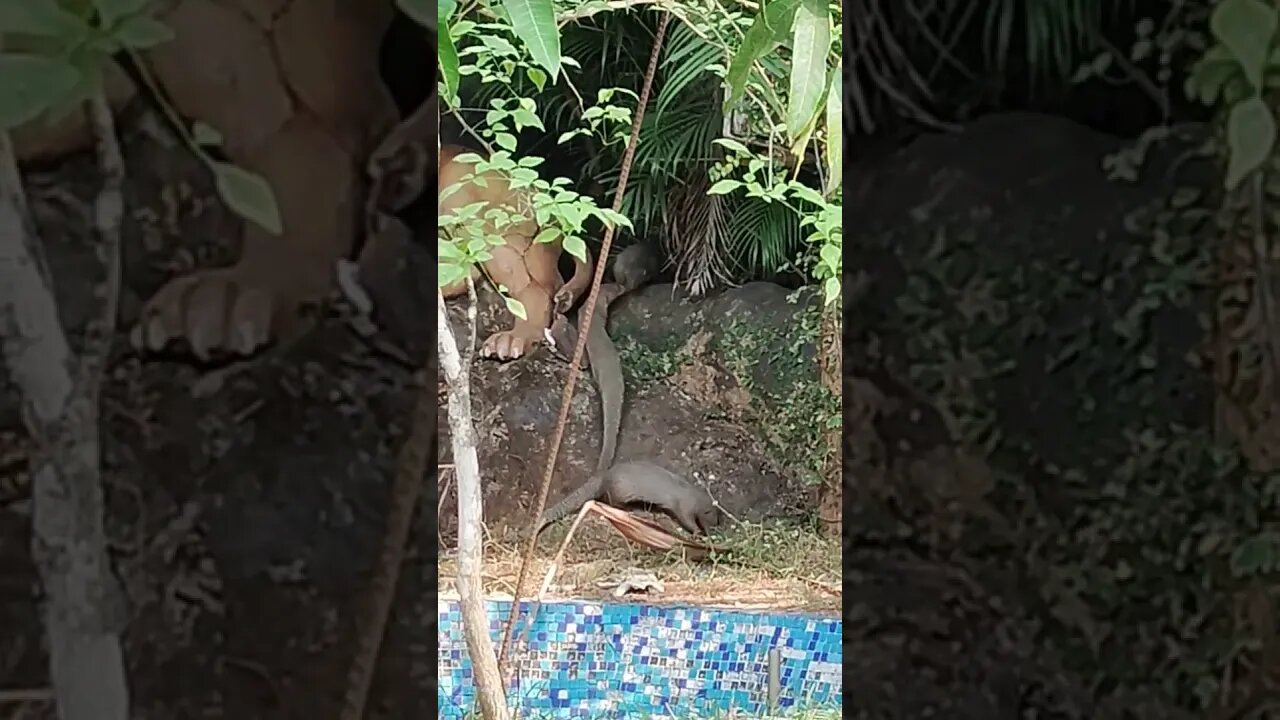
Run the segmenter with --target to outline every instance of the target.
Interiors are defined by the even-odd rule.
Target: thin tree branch
[[[128,695],[120,637],[125,620],[123,596],[111,571],[105,532],[97,392],[110,341],[93,340],[78,368],[60,321],[52,283],[38,256],[39,239],[28,211],[8,134],[0,131],[0,351],[21,394],[24,420],[35,447],[31,462],[33,513],[32,553],[45,591],[44,617],[49,649],[51,682],[60,720],[128,720]],[[118,267],[120,203],[123,162],[103,162],[107,177],[95,222],[107,268]],[[90,115],[101,160],[120,159],[110,107],[101,90],[90,99]],[[110,337],[114,326],[115,298],[103,298],[107,307],[94,332]]]

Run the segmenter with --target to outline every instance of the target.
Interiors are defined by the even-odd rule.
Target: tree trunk
[[[438,294],[438,342],[440,362],[448,389],[448,412],[458,498],[458,584],[465,641],[472,663],[473,675],[482,715],[487,720],[509,720],[510,713],[506,702],[502,679],[484,605],[482,574],[482,498],[480,473],[469,391],[470,351],[465,365],[460,354],[449,322],[447,309],[442,295]],[[469,335],[474,339],[476,298],[473,290],[469,294]]]

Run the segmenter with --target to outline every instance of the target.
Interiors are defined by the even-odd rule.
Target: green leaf
[[[1275,572],[1280,556],[1280,536],[1269,532],[1260,534],[1245,540],[1238,545],[1232,553],[1230,561],[1232,572],[1237,576],[1243,576]]]
[[[397,8],[412,20],[425,27],[430,28],[433,11],[432,5],[436,4],[429,0],[396,0]],[[438,5],[437,13],[444,17],[446,1],[442,0]],[[456,5],[455,0],[448,0],[449,4]],[[443,21],[439,27],[444,27]]]
[[[547,79],[546,73],[539,69],[530,67],[526,69],[526,75],[539,91],[545,90],[544,89]]]
[[[792,50],[793,55],[791,72],[787,124],[789,136],[793,141],[799,138],[817,110],[828,88],[826,60],[831,44],[831,29],[826,0],[803,0],[794,18]]]
[[[791,29],[800,0],[774,0],[759,13],[746,33],[741,44],[729,65],[725,81],[730,90],[722,111],[727,115],[743,97],[747,80],[754,63],[769,52],[784,38]]]
[[[707,191],[709,195],[719,195],[726,194],[741,187],[743,183],[739,181],[730,179],[722,179],[713,184]]]
[[[439,259],[456,260],[464,259],[465,255],[455,243],[442,237],[438,237],[437,254]]]
[[[842,139],[843,141],[842,84],[842,60],[838,60],[832,75],[826,102],[826,148],[827,180],[824,194],[830,197],[842,184],[843,155]]]
[[[561,231],[553,226],[545,228],[536,235],[534,239],[534,243],[546,243],[553,242],[561,236]]]
[[[605,222],[621,227],[631,229],[631,221],[627,216],[610,208],[598,208],[595,214]]]
[[[522,303],[515,299],[508,296],[504,295],[504,299],[507,307],[515,317],[521,320],[527,320],[527,314]]]
[[[502,148],[511,152],[515,151],[517,147],[517,140],[515,136],[509,133],[500,132],[495,134],[494,140],[496,144]]]
[[[437,266],[438,284],[438,288],[445,288],[466,277],[467,271],[465,267],[455,263],[450,263],[438,262]]]
[[[713,143],[743,155],[752,155],[751,151],[742,143],[734,139],[722,137],[714,140]]]
[[[88,24],[75,15],[60,8],[58,3],[45,0],[0,0],[0,35],[23,35],[48,38],[56,38],[62,40],[67,44],[72,44],[88,36],[91,30]]]
[[[79,85],[83,78],[79,69],[62,59],[37,55],[7,53],[0,55],[0,77],[5,78],[0,84],[0,129],[7,130],[26,124],[53,107]]]
[[[1232,107],[1228,117],[1226,130],[1229,155],[1225,184],[1228,190],[1234,189],[1243,179],[1262,165],[1270,154],[1275,144],[1277,133],[1276,119],[1261,97],[1255,96]]]
[[[141,50],[148,49],[172,40],[175,36],[171,28],[156,19],[145,16],[135,16],[126,20],[112,33],[112,37],[125,47]]]
[[[525,46],[536,63],[548,72],[553,83],[557,80],[561,62],[561,43],[552,0],[502,0],[502,5],[506,10],[515,33]]]
[[[826,244],[820,249],[819,254],[821,260],[830,268],[838,274],[841,264],[841,249],[833,244]]]
[[[1206,105],[1212,105],[1216,103],[1225,85],[1240,72],[1241,67],[1224,47],[1217,45],[1206,52],[1193,66],[1185,86],[1186,95],[1189,99],[1198,100]]]
[[[825,198],[815,190],[799,183],[794,183],[791,188],[794,195],[815,205],[821,207],[826,204]]]
[[[231,210],[245,219],[256,224],[274,235],[282,235],[282,221],[273,191],[268,182],[261,176],[231,164],[218,162],[213,164],[217,191],[223,200]]]
[[[99,14],[102,26],[109,28],[114,27],[122,18],[138,13],[144,9],[149,0],[94,0],[94,4]]]
[[[220,132],[211,126],[201,121],[195,121],[192,126],[191,131],[193,141],[198,145],[206,147],[214,147],[219,146],[223,143],[223,138]]]
[[[514,45],[501,36],[495,35],[483,35],[478,38],[480,42],[497,56],[518,56],[519,52]]]
[[[456,98],[460,82],[460,61],[452,35],[451,30],[442,15],[440,20],[439,31],[437,35],[437,55],[440,74],[440,78],[444,86],[443,95],[449,99]]]
[[[562,245],[564,250],[574,257],[580,260],[586,261],[587,257],[587,249],[584,241],[579,236],[566,236]]]
[[[102,87],[103,68],[109,60],[108,56],[95,53],[82,53],[74,56],[74,66],[80,75],[79,82],[57,98],[49,109],[40,119],[46,126],[61,122],[74,113],[83,113],[83,105],[93,97]]]
[[[822,113],[818,112],[816,107],[815,111],[799,129],[798,135],[794,138],[790,147],[789,151],[797,166],[803,163],[805,156],[805,151],[812,137]]]
[[[1263,0],[1223,0],[1214,9],[1210,19],[1210,29],[1215,38],[1223,45],[1240,64],[1247,79],[1256,90],[1261,88],[1268,52],[1278,24],[1277,9],[1270,3]]]
[[[825,304],[830,305],[839,298],[841,289],[841,283],[839,277],[831,277],[825,280],[824,285]]]

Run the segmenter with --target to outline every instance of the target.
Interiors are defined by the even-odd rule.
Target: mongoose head
[[[722,514],[717,506],[709,502],[695,513],[695,521],[701,534],[706,535],[715,527],[719,524],[722,518]]]
[[[572,355],[578,336],[577,329],[564,314],[556,313],[549,327],[544,330],[544,337],[550,347],[561,357],[568,358]]]

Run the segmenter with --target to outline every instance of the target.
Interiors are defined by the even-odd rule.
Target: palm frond
[[[676,269],[675,283],[695,296],[703,295],[712,288],[732,282],[733,275],[725,263],[727,252],[726,246],[732,222],[726,207],[726,197],[721,195],[708,195],[709,180],[705,167],[692,169],[684,184],[671,193],[671,211],[664,219],[663,244]]]
[[[729,209],[733,219],[733,228],[727,239],[728,255],[737,261],[736,275],[750,277],[773,276],[785,269],[802,250],[805,234],[797,216],[789,209],[777,203],[768,203],[756,198],[734,196]]]

